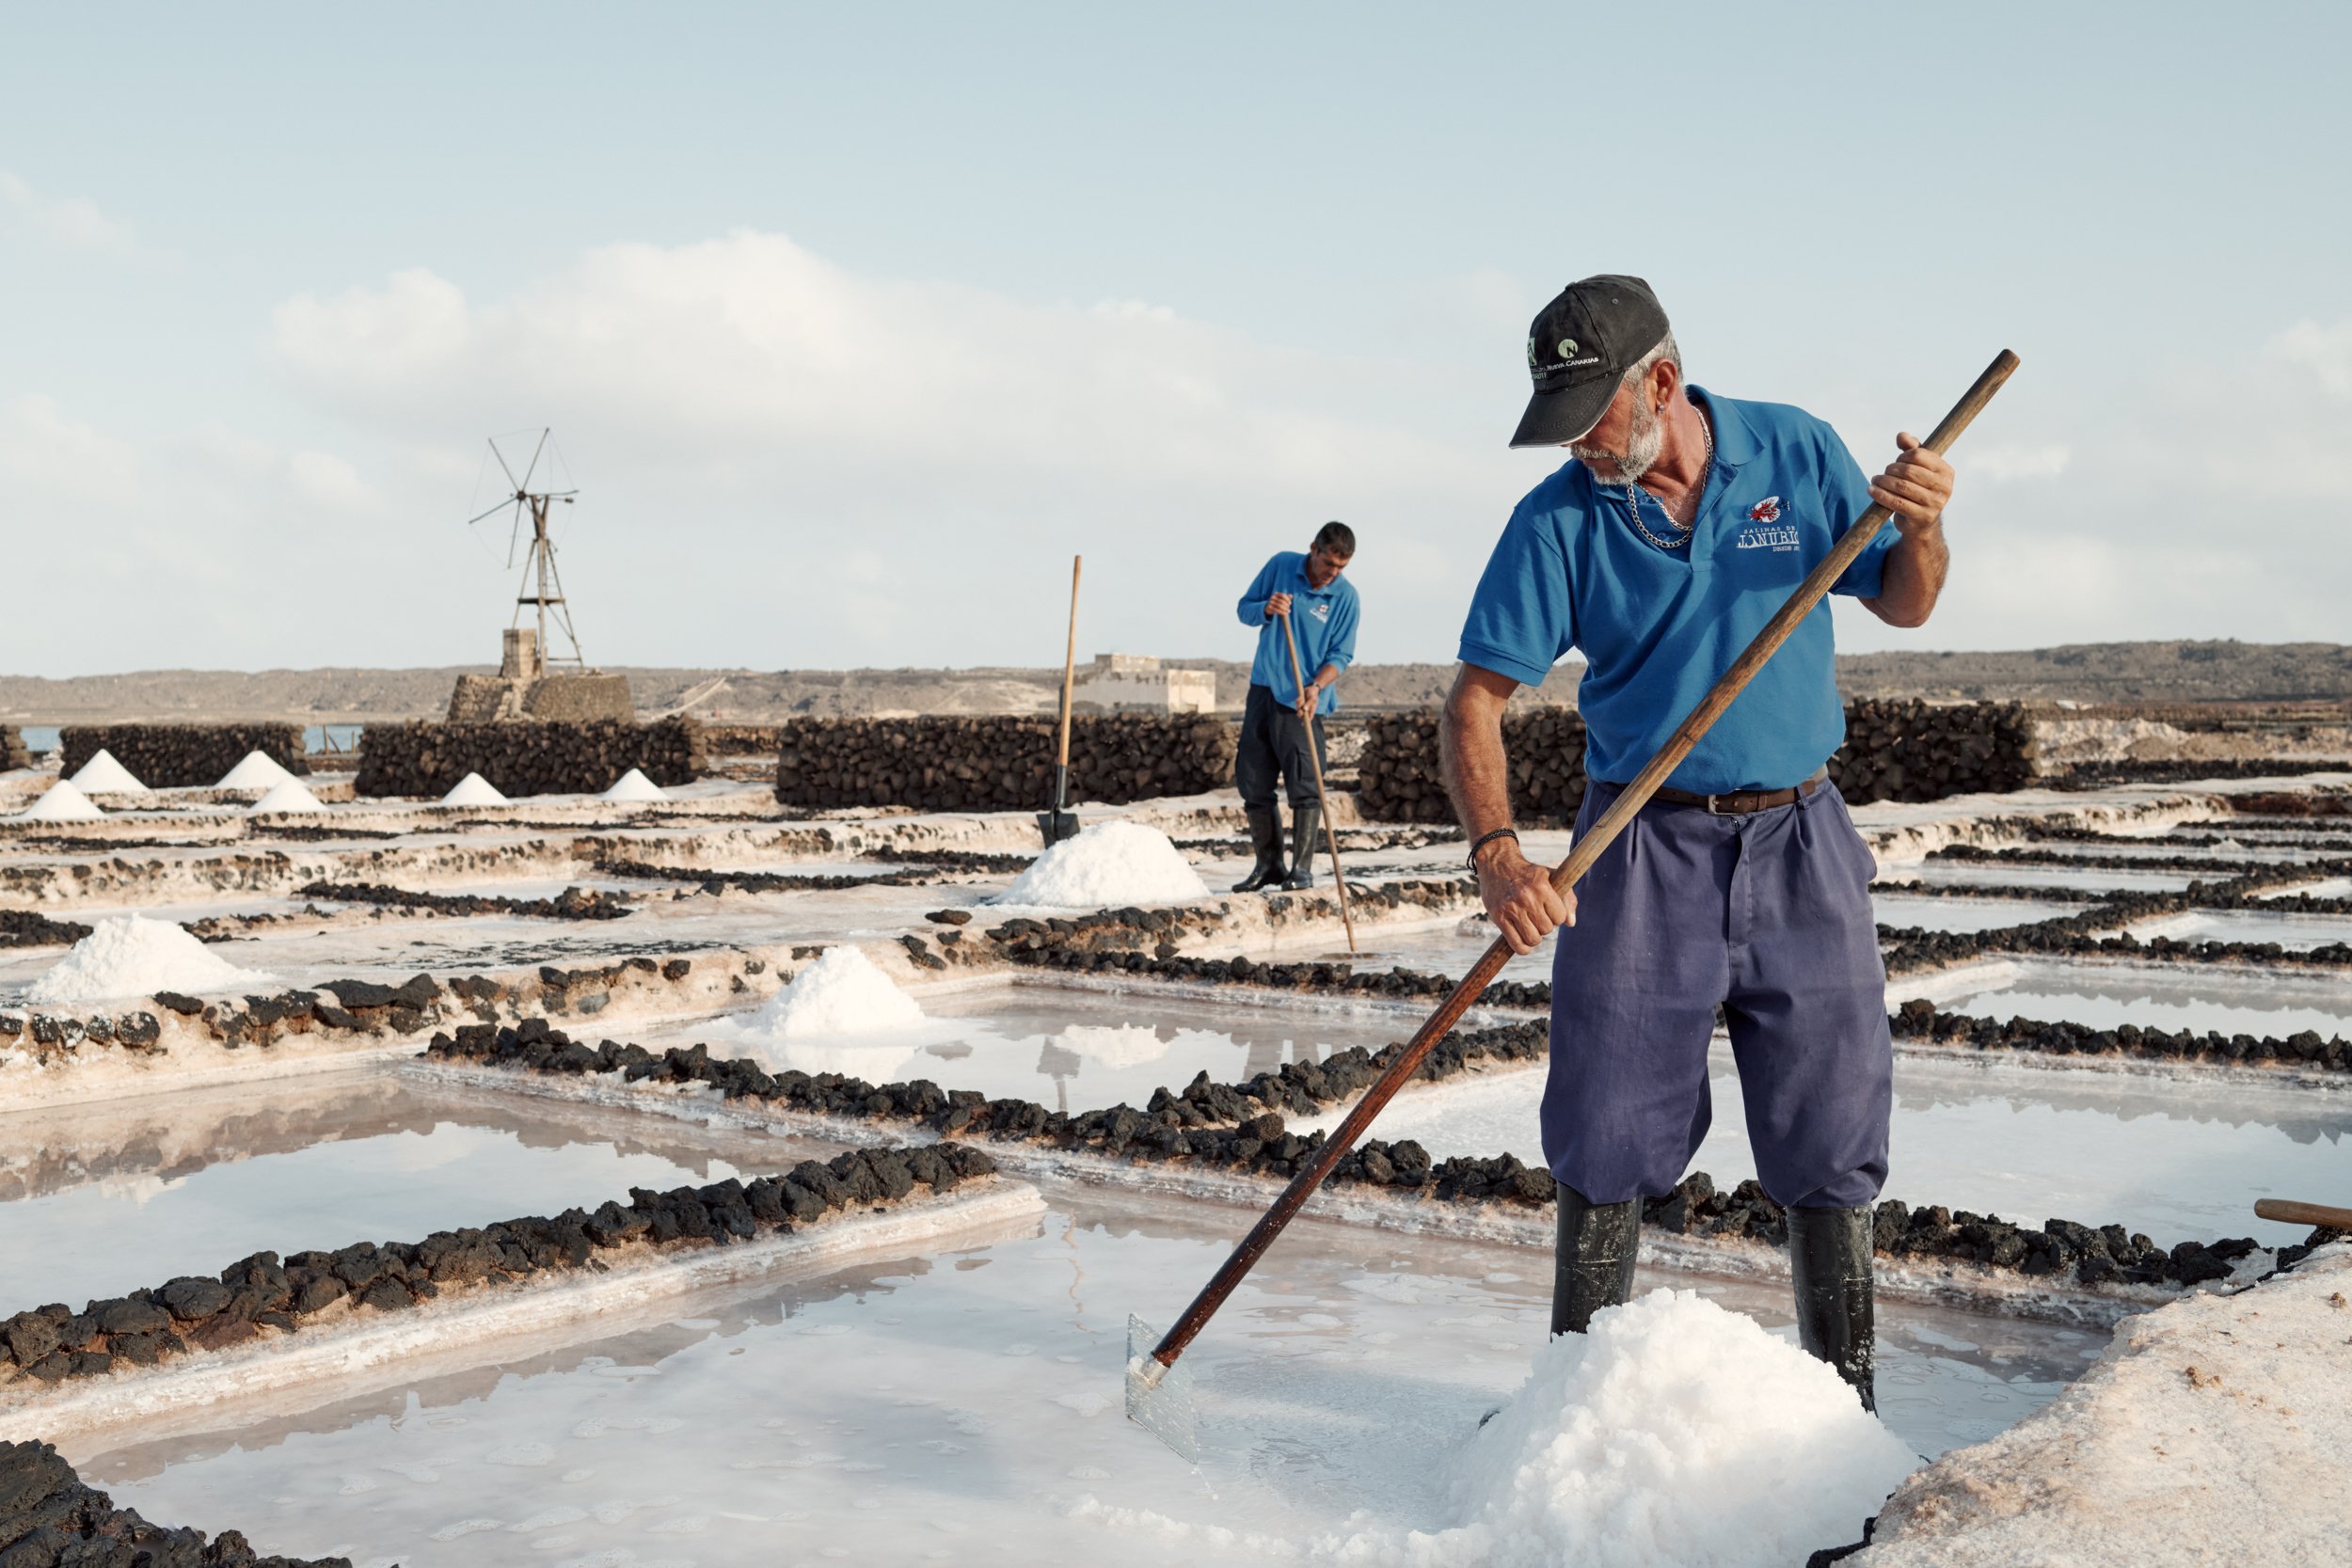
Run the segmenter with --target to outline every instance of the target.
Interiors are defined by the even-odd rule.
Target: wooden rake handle
[[[1058,731],[1057,767],[1066,770],[1069,763],[1075,637],[1075,623],[1082,562],[1082,556],[1073,556],[1070,610],[1064,676],[1061,690]],[[1057,799],[1054,808],[1059,810],[1065,802]]]
[[[1331,816],[1320,764],[1320,753],[1314,731],[1314,721],[1302,716],[1300,721],[1306,733],[1307,747],[1325,835],[1332,864],[1332,873],[1350,954],[1358,951],[1337,842],[1337,831]],[[1304,699],[1306,685],[1290,616],[1286,613],[1279,617],[1296,689]],[[1311,847],[1308,854],[1311,863]]]
[[[1498,937],[1259,1220],[1151,1354],[1164,1367],[1171,1367],[1184,1351],[1434,1048],[1448,1034],[1513,955],[1507,942]],[[1892,514],[1874,502],[1802,583],[1591,830],[1578,837],[1568,857],[1549,875],[1554,888],[1565,892],[1583,875],[1873,538]],[[2017,356],[2004,349],[1923,443],[1940,455],[1947,451],[2020,364]]]
[[[2255,1202],[2254,1211],[2258,1217],[2291,1224],[2304,1224],[2339,1229],[2352,1230],[2352,1209],[2348,1209],[2285,1199],[2265,1198]]]

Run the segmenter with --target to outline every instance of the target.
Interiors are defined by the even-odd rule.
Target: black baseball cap
[[[1570,284],[1539,312],[1531,326],[1527,351],[1534,395],[1510,442],[1512,448],[1559,446],[1583,437],[1605,414],[1626,372],[1663,340],[1670,328],[1666,315],[1645,279],[1627,276],[1599,275]]]

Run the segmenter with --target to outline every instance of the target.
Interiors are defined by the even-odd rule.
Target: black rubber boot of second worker
[[[1875,1412],[1874,1359],[1873,1209],[1793,1208],[1787,1211],[1796,1315],[1803,1349],[1830,1364],[1857,1391],[1865,1409]]]
[[[1255,857],[1255,863],[1250,874],[1232,889],[1236,893],[1256,892],[1281,881],[1286,873],[1283,862],[1280,817],[1276,806],[1245,808]]]
[[[1283,884],[1286,889],[1295,891],[1311,888],[1314,884],[1313,863],[1315,855],[1322,849],[1322,814],[1319,805],[1293,806],[1293,825],[1291,847],[1292,869]]]
[[[1624,1304],[1629,1298],[1638,1249],[1639,1199],[1595,1206],[1568,1183],[1556,1182],[1555,1288],[1550,1327],[1551,1335],[1586,1332],[1593,1315],[1603,1307]]]

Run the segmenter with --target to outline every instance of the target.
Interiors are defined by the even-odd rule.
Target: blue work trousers
[[[1549,1073],[1541,1115],[1545,1154],[1554,1175],[1597,1204],[1667,1194],[1685,1173],[1712,1120],[1707,1053],[1719,1003],[1726,1015],[1758,1177],[1767,1195],[1785,1206],[1851,1208],[1873,1202],[1887,1179],[1892,1056],[1882,959],[1868,889],[1875,863],[1834,786],[1826,784],[1791,805],[1741,816],[1716,816],[1700,807],[1651,802],[1607,849],[1578,886],[1577,924],[1557,934]],[[1615,798],[1621,786],[1595,783],[1584,796],[1577,830],[1581,835]]]

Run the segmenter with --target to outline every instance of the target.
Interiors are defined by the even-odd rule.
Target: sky
[[[805,6],[0,7],[0,663],[8,673],[491,662],[514,603],[503,519],[481,524],[488,436],[554,429],[562,574],[592,662],[773,668],[1054,663],[1061,652],[1071,555],[1086,557],[1079,650],[1247,657],[1233,604],[1262,561],[1338,516],[1358,531],[1363,660],[1448,660],[1472,584],[1515,501],[1557,464],[1504,445],[1524,401],[1527,320],[1566,280],[1609,270],[1653,282],[1698,385],[1812,409],[1875,471],[1899,428],[1924,432],[2001,347],[2025,367],[1954,452],[1953,579],[1930,626],[1905,633],[1842,607],[1840,647],[2000,648],[2141,637],[2344,641],[2352,576],[2352,95],[2341,90],[2352,7],[1583,5]]]

